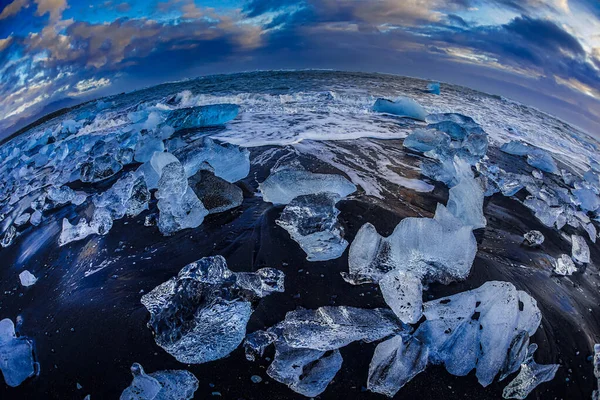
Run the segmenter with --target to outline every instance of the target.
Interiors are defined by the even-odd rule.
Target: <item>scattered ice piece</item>
[[[16,218],[15,217],[14,224],[16,226],[21,226],[27,223],[30,219],[31,215],[28,213],[23,213]]]
[[[260,376],[256,375],[252,375],[251,377],[251,381],[254,383],[258,383],[262,382],[262,378]]]
[[[81,165],[80,172],[80,179],[82,182],[93,183],[101,181],[114,175],[122,169],[122,165],[110,155],[103,155]]]
[[[467,130],[460,124],[453,121],[446,120],[430,124],[426,127],[429,129],[434,129],[445,133],[455,140],[463,140],[468,134]]]
[[[297,242],[307,255],[307,261],[325,261],[340,257],[348,245],[347,241],[343,239],[343,230],[337,219],[340,212],[334,205],[341,199],[337,193],[323,192],[316,194],[304,195],[296,197],[285,207],[276,223],[288,231],[293,240]]]
[[[512,141],[502,145],[500,149],[506,153],[521,156],[527,156],[527,163],[536,168],[545,172],[556,174],[560,174],[557,166],[551,155],[547,152],[538,148],[519,141]]]
[[[197,128],[222,125],[234,119],[239,114],[239,106],[235,104],[213,104],[186,108],[175,109],[171,112],[166,120],[166,124],[177,130],[180,129]]]
[[[597,380],[597,387],[598,389],[593,392],[592,396],[592,400],[600,400],[600,344],[595,344],[594,346],[593,369],[594,375]]]
[[[31,273],[27,270],[23,270],[19,275],[19,278],[22,286],[28,287],[33,285],[37,282],[37,278]]]
[[[572,245],[572,257],[575,262],[582,264],[590,262],[590,251],[588,246],[584,238],[578,235],[571,235]]]
[[[299,196],[327,192],[336,193],[342,198],[356,191],[356,186],[341,175],[323,174],[312,173],[304,170],[298,170],[284,169],[271,173],[267,179],[258,186],[263,196],[264,202],[270,202],[274,204],[288,204],[295,198]]]
[[[427,85],[427,90],[431,93],[436,95],[440,95],[440,83],[438,82],[432,82]]]
[[[378,112],[391,114],[403,117],[407,117],[424,121],[427,116],[427,113],[423,107],[414,100],[403,96],[401,96],[392,101],[385,99],[377,99],[373,107],[373,111]]]
[[[143,163],[149,161],[153,156],[154,152],[164,152],[165,148],[164,144],[162,139],[156,137],[150,136],[145,136],[138,142],[135,151],[134,157],[135,161]]]
[[[427,346],[423,346],[419,340],[412,337],[404,340],[399,334],[379,344],[376,348],[373,357],[369,366],[367,389],[373,392],[384,394],[389,397],[393,397],[401,388],[415,376],[424,370],[428,363],[429,351]]]
[[[239,206],[243,203],[243,194],[241,189],[237,186],[223,179],[216,176],[210,171],[205,170],[201,170],[188,179],[189,185],[207,210],[209,214],[220,213]]]
[[[583,210],[590,211],[597,211],[600,207],[600,198],[592,189],[586,188],[582,188],[578,189],[572,189],[571,191],[577,200],[580,206]]]
[[[225,259],[221,256],[203,258],[186,266],[175,276],[141,297],[141,301],[151,314],[148,326],[153,330],[156,343],[182,363],[200,364],[225,357],[235,349],[244,339],[247,323],[252,313],[252,301],[275,292],[283,292],[283,272],[270,268],[261,268],[257,272],[235,273],[228,269]]]
[[[172,370],[158,371],[147,375],[140,364],[134,363],[131,368],[133,379],[132,384],[121,393],[120,400],[187,400],[192,399],[199,385],[197,378],[191,372],[184,370]]]
[[[413,335],[429,348],[429,359],[432,363],[444,365],[449,373],[458,376],[466,376],[471,370],[476,369],[476,375],[481,385],[486,386],[490,384],[499,372],[506,368],[513,369],[515,364],[509,357],[514,353],[512,349],[522,334],[533,335],[538,328],[541,321],[541,313],[535,300],[523,291],[519,291],[509,282],[490,281],[476,289],[425,303],[423,313],[426,319]]]
[[[480,184],[473,176],[470,165],[459,159],[455,159],[455,166],[458,176],[458,184],[453,187],[449,190],[449,199],[446,207],[455,217],[462,221],[463,226],[469,226],[473,229],[477,229],[485,227],[487,223],[486,219],[483,213],[484,191]]]
[[[543,173],[540,171],[536,169],[535,169],[533,170],[532,171],[532,175],[534,178],[542,180],[543,178]]]
[[[543,243],[545,239],[543,235],[540,231],[534,230],[527,232],[523,235],[525,240],[525,242],[528,246],[533,247],[539,246]]]
[[[521,369],[519,373],[503,390],[503,399],[525,399],[536,387],[542,383],[549,381],[553,379],[559,367],[559,364],[541,365],[537,364],[533,359],[533,354],[537,348],[537,344],[530,344],[527,357],[524,363],[521,364]]]
[[[425,152],[450,147],[450,137],[445,133],[441,131],[433,129],[422,129],[418,128],[413,131],[404,139],[403,146],[409,149],[419,152]]]
[[[16,335],[14,323],[7,318],[0,321],[0,369],[8,386],[15,387],[19,386],[22,382],[36,373],[34,363],[32,341],[28,338]]]
[[[555,262],[554,268],[554,272],[559,275],[571,275],[578,270],[570,256],[565,254],[561,254]]]
[[[418,322],[422,315],[422,284],[420,278],[409,272],[405,272],[398,270],[391,270],[378,282],[384,299],[400,320],[405,323],[410,324],[414,324]]]

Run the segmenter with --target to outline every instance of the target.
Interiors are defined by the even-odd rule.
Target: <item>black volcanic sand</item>
[[[201,381],[195,398],[203,399],[218,395],[226,399],[300,399],[305,398],[265,375],[274,348],[268,349],[264,358],[252,363],[246,360],[241,346],[226,358],[201,365],[182,365],[155,344],[151,332],[146,325],[150,315],[140,303],[140,296],[173,276],[186,264],[206,256],[222,254],[233,271],[253,271],[265,266],[279,268],[286,273],[286,291],[268,296],[259,302],[248,326],[248,332],[266,328],[284,319],[286,312],[302,307],[311,309],[327,305],[342,305],[369,308],[386,306],[376,285],[353,286],[343,281],[339,273],[347,270],[348,250],[338,259],[325,262],[308,262],[302,250],[275,221],[282,210],[250,194],[269,173],[272,163],[262,166],[254,165],[250,174],[240,185],[245,191],[244,205],[232,211],[207,217],[200,227],[165,238],[153,227],[143,227],[144,217],[156,209],[156,205],[136,218],[116,221],[108,236],[95,236],[58,248],[57,241],[62,219],[90,212],[85,205],[78,208],[70,206],[57,210],[37,228],[27,228],[11,247],[0,250],[0,294],[0,318],[22,316],[21,334],[34,339],[40,374],[14,389],[0,384],[0,399],[81,399],[90,393],[92,400],[117,398],[132,379],[129,369],[132,363],[140,362],[148,372],[167,369],[189,369]],[[496,194],[486,199],[485,208],[488,226],[476,232],[479,248],[470,276],[466,281],[448,285],[432,284],[424,294],[426,301],[476,288],[490,280],[509,281],[535,298],[543,314],[542,324],[532,340],[540,346],[535,356],[538,362],[562,364],[554,380],[541,385],[528,399],[589,399],[595,384],[590,356],[595,342],[600,342],[599,272],[595,264],[570,277],[553,276],[548,257],[570,252],[570,244],[560,233],[542,226],[519,201]],[[340,218],[350,243],[363,223],[372,222],[381,234],[388,235],[402,218],[410,216],[432,216],[438,201],[447,202],[447,188],[438,183],[433,192],[424,194],[397,187],[397,199],[375,200],[359,193],[339,203]],[[431,366],[401,389],[396,398],[417,399],[498,399],[510,379],[482,388],[472,372],[468,377],[454,377],[439,366]],[[366,391],[367,371],[376,343],[354,343],[340,350],[344,360],[342,368],[320,399],[382,399],[386,397]],[[522,234],[532,229],[541,230],[547,239],[539,249],[522,246]],[[313,172],[337,172],[331,167],[306,157],[299,160]],[[20,287],[18,275],[25,268],[40,279],[33,287]],[[106,259],[115,260],[103,269],[86,277],[85,272],[99,266]],[[520,158],[511,161],[515,168],[527,170],[528,166]],[[600,260],[600,248],[590,245],[592,260]],[[408,153],[405,161],[418,166],[419,156]],[[387,146],[401,146],[401,141],[381,141]],[[260,375],[264,380],[257,384],[251,381],[251,375]],[[253,157],[265,148],[252,149]]]

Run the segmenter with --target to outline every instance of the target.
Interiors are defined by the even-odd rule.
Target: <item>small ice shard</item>
[[[14,223],[15,226],[21,226],[27,223],[30,219],[31,215],[28,213],[24,213],[15,218]]]
[[[413,335],[429,348],[429,359],[431,363],[444,365],[448,372],[457,376],[466,376],[471,370],[476,369],[476,376],[482,386],[488,386],[501,371],[515,364],[509,357],[516,353],[511,350],[518,341],[514,340],[524,334],[533,335],[538,328],[541,321],[541,313],[535,300],[524,292],[517,290],[511,283],[491,281],[476,289],[425,303],[423,313],[426,319]]]
[[[527,156],[527,163],[532,166],[542,171],[554,174],[559,174],[559,170],[551,155],[546,151],[519,141],[512,141],[502,145],[500,149],[506,153],[521,156]]]
[[[16,335],[14,323],[7,318],[0,321],[0,369],[8,386],[14,387],[18,386],[24,381],[36,373],[34,364],[33,349],[32,341],[28,338]]]
[[[559,275],[571,275],[578,270],[570,256],[565,254],[561,254],[556,260],[554,266],[554,272]]]
[[[534,230],[527,232],[523,235],[524,237],[525,243],[527,246],[534,247],[540,246],[544,241],[545,239],[543,235],[540,231]]]
[[[237,186],[223,179],[216,176],[210,171],[205,170],[201,170],[188,179],[190,187],[194,192],[207,210],[209,214],[220,213],[242,205],[243,200],[243,194],[241,189]]]
[[[356,186],[341,175],[325,174],[319,174],[301,170],[284,169],[271,173],[267,179],[258,186],[263,196],[264,202],[270,202],[274,204],[288,204],[295,198],[299,196],[327,192],[334,193],[338,195],[342,198],[356,191]]]
[[[135,161],[143,163],[149,161],[152,157],[155,152],[164,152],[165,148],[164,144],[162,139],[156,137],[150,136],[145,136],[136,145],[134,157]]]
[[[148,204],[150,200],[150,193],[147,187],[145,180],[143,176],[139,176],[134,182],[128,199],[124,204],[126,211],[126,215],[130,217],[134,217],[140,214],[144,210],[148,209]]]
[[[80,181],[88,183],[93,183],[101,181],[114,175],[122,169],[122,165],[110,155],[106,155],[97,157],[91,161],[82,164],[80,170]]]
[[[453,215],[461,221],[464,226],[469,226],[473,229],[477,229],[485,227],[487,223],[486,219],[483,213],[484,191],[482,187],[474,177],[469,164],[459,159],[455,159],[455,166],[458,176],[458,184],[452,187],[449,191],[449,199],[446,207]]]
[[[165,235],[170,235],[180,230],[190,228],[195,228],[201,225],[208,212],[194,192],[188,185],[188,181],[183,166],[178,162],[174,162],[165,166],[162,170],[162,174],[158,184],[158,189],[154,196],[159,200],[157,205],[160,211],[158,225],[161,232]]]
[[[140,299],[151,315],[148,325],[154,333],[156,343],[182,363],[200,364],[218,359],[226,356],[238,347],[244,338],[248,321],[253,311],[251,302],[275,292],[284,292],[283,284],[284,276],[282,272],[271,268],[262,268],[256,272],[236,273],[228,269],[223,256],[207,257],[186,266],[174,277],[160,285]]]
[[[428,363],[429,351],[419,340],[412,337],[403,339],[399,334],[379,344],[376,348],[373,357],[369,366],[367,389],[373,392],[384,394],[389,397],[393,397],[402,387],[414,377],[425,369]]]
[[[34,285],[37,281],[37,279],[32,273],[27,270],[23,270],[19,275],[20,282],[22,286],[26,287]]]
[[[377,99],[373,107],[373,111],[383,113],[396,115],[402,117],[406,117],[424,121],[427,116],[427,113],[423,107],[414,100],[403,96],[401,96],[392,101],[383,98]]]
[[[93,215],[92,219],[89,224],[85,218],[81,218],[76,225],[72,225],[67,218],[64,218],[62,224],[62,230],[59,239],[59,246],[62,246],[73,241],[81,240],[92,234],[99,234],[103,235],[107,233],[112,226],[112,219],[109,211],[103,208],[96,208]]]
[[[361,227],[350,247],[349,254],[349,274],[343,274],[345,280],[368,281],[378,282],[388,271],[397,270],[410,272],[424,280],[448,283],[454,280],[467,278],[478,248],[471,227],[456,224],[451,228],[452,223],[446,223],[441,219],[441,213],[438,219],[422,218],[405,218],[397,226],[389,237],[385,238],[379,235],[374,226],[368,223]]]
[[[422,314],[422,284],[420,278],[409,272],[405,272],[398,270],[391,270],[378,282],[384,299],[400,320],[405,323],[410,324],[414,324],[418,322]]]
[[[571,235],[572,245],[572,257],[574,261],[580,264],[589,263],[590,261],[590,251],[588,246],[584,238],[578,235]]]
[[[194,394],[198,388],[198,380],[191,372],[184,370],[168,370],[155,372],[147,375],[140,364],[134,363],[131,368],[131,372],[133,376],[133,382],[121,393],[120,400],[188,400],[193,398]]]
[[[440,95],[440,83],[438,82],[432,82],[427,85],[427,90],[428,92],[436,95]]]
[[[172,110],[165,123],[177,130],[180,129],[197,128],[222,125],[234,119],[239,114],[239,106],[235,104],[213,104]]]
[[[536,169],[535,169],[533,170],[532,171],[532,176],[537,179],[542,180],[544,175],[543,174],[542,172]]]
[[[413,131],[404,139],[403,146],[409,149],[419,152],[425,152],[450,147],[450,138],[446,133],[433,129],[422,129],[418,128]]]
[[[598,389],[593,391],[592,398],[592,400],[600,400],[600,344],[595,344],[594,346],[593,369],[594,375],[597,380],[597,387]]]
[[[42,219],[42,212],[39,210],[37,210],[32,213],[30,218],[30,222],[33,226],[37,226],[41,223]]]
[[[276,342],[276,353],[273,361],[267,370],[267,374],[273,379],[286,385],[295,392],[311,398],[315,397],[322,393],[340,369],[343,361],[339,350],[334,350],[329,352],[311,349],[300,349],[291,347],[287,345],[282,341]]]
[[[231,183],[236,182],[246,177],[250,170],[249,150],[244,148],[229,144],[219,144],[209,137],[204,137],[189,146],[181,148],[175,151],[174,155],[179,159],[184,167],[185,171],[187,177],[192,177],[198,170],[204,169],[206,162],[211,166],[215,175]]]
[[[316,194],[304,195],[296,197],[285,207],[276,223],[283,228],[288,231],[293,240],[297,242],[307,255],[307,261],[324,261],[339,258],[349,244],[343,238],[343,230],[337,219],[340,212],[334,205],[340,200],[339,194],[324,192]]]
[[[521,365],[521,369],[519,373],[503,390],[503,399],[517,399],[524,400],[536,387],[542,383],[547,382],[553,379],[559,367],[559,364],[541,365],[536,363],[533,359],[533,354],[537,348],[537,344],[531,344],[529,347],[527,358]]]

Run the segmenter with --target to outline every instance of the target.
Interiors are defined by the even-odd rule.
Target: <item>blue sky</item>
[[[590,0],[214,0],[204,1],[182,0],[90,1],[74,0],[0,0],[0,128],[4,134],[50,111],[95,97],[134,89],[162,82],[208,74],[275,68],[326,68],[394,73],[450,82],[509,97],[541,109],[582,127],[595,136],[600,136],[600,0]]]

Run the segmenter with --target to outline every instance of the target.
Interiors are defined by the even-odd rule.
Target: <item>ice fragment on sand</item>
[[[378,282],[384,299],[400,320],[405,323],[410,324],[414,324],[418,322],[422,314],[422,284],[420,278],[409,272],[405,272],[398,270],[391,270]]]
[[[543,243],[545,239],[543,235],[540,231],[534,230],[527,232],[523,235],[525,240],[525,242],[528,246],[533,247],[539,246]]]
[[[403,339],[399,334],[379,344],[376,348],[372,359],[369,368],[367,387],[370,391],[383,394],[389,397],[393,397],[403,386],[415,376],[424,370],[428,363],[429,349],[425,346],[417,339],[411,337]]]
[[[593,369],[595,378],[597,379],[597,387],[598,389],[593,392],[592,396],[592,400],[600,400],[600,344],[595,344],[594,346]]]
[[[222,125],[234,119],[239,114],[239,106],[235,104],[215,104],[208,105],[176,109],[172,111],[167,118],[166,124],[176,129],[197,128]]]
[[[106,235],[111,228],[113,223],[110,211],[102,207],[95,209],[92,219],[89,224],[85,218],[81,218],[76,225],[72,225],[67,218],[64,218],[62,224],[62,230],[58,242],[60,247],[73,241],[81,240],[92,234]]]
[[[453,215],[461,221],[464,226],[469,226],[473,229],[484,228],[487,223],[483,213],[484,191],[478,180],[474,178],[470,165],[459,159],[455,159],[455,166],[457,174],[458,183],[449,190],[449,199],[446,207]]]
[[[293,240],[297,242],[307,255],[307,261],[322,261],[334,259],[340,257],[348,245],[347,241],[343,239],[343,230],[337,219],[339,212],[335,205],[340,199],[339,195],[335,193],[324,192],[316,194],[304,195],[296,197],[285,207],[276,223],[288,231]]]
[[[392,101],[385,99],[377,99],[373,107],[373,111],[378,112],[391,114],[403,117],[407,117],[424,121],[427,115],[427,113],[423,107],[414,100],[403,96],[401,96]]]
[[[533,359],[533,354],[537,348],[537,344],[531,344],[529,347],[527,358],[521,365],[521,369],[519,373],[503,390],[503,399],[524,399],[540,384],[549,381],[553,379],[559,367],[559,364],[541,365],[536,363]]]
[[[341,197],[345,197],[350,194],[356,191],[356,186],[341,175],[323,174],[312,173],[304,170],[299,170],[283,169],[273,173],[263,182],[259,186],[259,190],[262,192],[264,201],[276,204],[288,204],[295,198],[299,196],[326,192],[335,193]]]
[[[555,261],[554,268],[554,272],[559,275],[571,275],[578,270],[570,256],[565,254],[561,254]]]
[[[584,238],[578,235],[571,235],[572,245],[572,257],[575,262],[582,264],[590,262],[590,251],[588,246]]]
[[[155,152],[164,152],[165,147],[162,139],[156,137],[150,136],[145,136],[137,143],[134,156],[135,161],[142,163],[150,160]]]
[[[193,176],[188,179],[189,185],[207,210],[209,214],[220,213],[239,206],[242,204],[243,198],[242,190],[237,186],[223,179],[216,176],[211,172],[206,170],[200,170]]]
[[[7,318],[0,321],[0,369],[7,385],[13,387],[19,386],[22,382],[36,373],[34,366],[33,350],[32,341],[25,337],[16,337],[15,328],[13,321]]]
[[[120,400],[185,400],[192,399],[196,390],[198,389],[198,380],[193,374],[185,370],[172,370],[158,371],[147,375],[140,364],[134,363],[131,368],[133,379],[132,383],[121,393]]]
[[[186,266],[174,277],[160,285],[142,297],[141,301],[151,314],[148,326],[153,330],[156,343],[181,362],[197,364],[215,360],[226,356],[239,346],[245,335],[247,323],[252,313],[252,301],[275,292],[283,292],[283,272],[269,268],[264,268],[252,273],[235,273],[228,269],[223,256],[207,257]]]
[[[555,174],[559,174],[559,170],[551,155],[547,152],[539,148],[517,141],[512,141],[502,145],[500,149],[506,153],[521,156],[527,156],[527,163],[536,168],[543,171]]]
[[[440,83],[438,82],[432,82],[427,85],[427,90],[431,93],[436,95],[440,95]]]
[[[122,169],[122,165],[110,155],[106,155],[97,157],[91,161],[81,165],[80,172],[80,180],[83,182],[92,183],[101,181],[114,175]]]
[[[37,282],[37,278],[31,273],[27,270],[23,270],[19,275],[19,277],[21,285],[26,287],[34,285]]]

